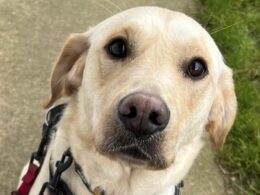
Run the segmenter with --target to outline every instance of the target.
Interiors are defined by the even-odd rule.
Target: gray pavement
[[[127,8],[144,5],[156,5],[166,7],[175,10],[183,11],[189,15],[193,15],[196,10],[194,1],[188,0],[131,0],[127,1],[121,0],[95,0],[76,0],[72,1],[56,0],[0,0],[0,150],[1,154],[0,159],[0,194],[9,194],[11,190],[15,187],[22,167],[30,157],[30,153],[35,149],[39,141],[41,132],[41,125],[43,118],[43,110],[41,106],[49,91],[48,82],[52,64],[55,60],[64,41],[69,34],[75,32],[81,32],[86,31],[87,27],[95,24],[107,17]],[[224,194],[224,184],[222,176],[214,162],[214,154],[208,141],[206,145],[197,160],[190,173],[185,180],[184,194]]]

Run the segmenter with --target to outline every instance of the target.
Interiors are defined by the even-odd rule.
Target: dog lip
[[[137,147],[133,147],[129,148],[123,149],[119,151],[120,154],[128,156],[135,159],[147,161],[151,159],[146,155]]]

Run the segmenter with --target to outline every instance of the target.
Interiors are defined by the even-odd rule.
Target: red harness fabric
[[[32,163],[31,162],[28,168],[27,173],[23,176],[21,185],[19,186],[18,190],[12,193],[12,195],[28,195],[32,186],[33,185],[36,178],[38,174],[39,170],[40,167],[39,167],[36,165]]]

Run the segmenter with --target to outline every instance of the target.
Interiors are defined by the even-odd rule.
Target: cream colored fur
[[[139,7],[122,12],[102,22],[85,33],[72,35],[66,43],[57,61],[54,66],[51,81],[52,94],[45,107],[53,105],[60,97],[69,96],[68,105],[61,120],[58,125],[58,132],[53,138],[41,171],[32,189],[30,194],[38,194],[42,184],[49,179],[49,160],[51,155],[54,160],[59,160],[62,154],[70,146],[74,157],[81,166],[85,175],[90,181],[92,188],[101,187],[109,194],[120,195],[146,195],[151,194],[162,195],[173,194],[174,187],[188,172],[202,145],[202,138],[207,129],[218,148],[223,145],[225,138],[233,123],[236,111],[236,99],[233,86],[232,71],[224,64],[221,53],[208,33],[196,22],[191,18],[181,13],[155,7]],[[171,113],[170,121],[165,130],[166,139],[163,141],[161,153],[166,158],[166,168],[157,170],[145,165],[140,166],[123,160],[119,157],[112,157],[103,153],[99,148],[107,138],[105,133],[113,131],[113,127],[110,123],[116,117],[115,113],[116,107],[121,98],[135,91],[142,91],[159,95],[167,104]],[[104,47],[111,39],[118,36],[128,38],[135,50],[132,58],[124,61],[111,60],[106,54]],[[195,56],[203,58],[206,62],[209,73],[203,79],[194,81],[184,75],[182,68],[183,64]],[[75,194],[89,194],[77,175],[75,174],[73,166],[63,174],[63,178]]]

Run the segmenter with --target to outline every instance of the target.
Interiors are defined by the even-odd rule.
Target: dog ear
[[[89,46],[88,36],[89,32],[86,33],[72,34],[67,40],[55,64],[54,64],[51,76],[51,95],[49,99],[43,107],[48,108],[52,106],[55,101],[64,96],[68,96],[74,93],[78,88],[81,85],[83,72],[85,64],[87,53]]]
[[[209,114],[208,120],[208,124],[206,125],[206,129],[210,134],[214,143],[217,148],[222,148],[223,145],[225,141],[226,137],[232,126],[234,122],[237,108],[237,102],[234,87],[232,75],[232,70],[225,65],[224,64],[224,69],[221,76],[220,76],[217,90],[215,98]]]

